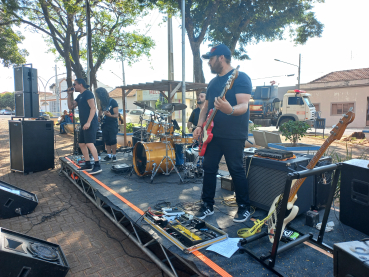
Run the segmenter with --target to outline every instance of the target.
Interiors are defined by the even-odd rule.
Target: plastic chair
[[[325,125],[326,119],[324,118],[316,118],[314,125],[315,131],[315,138],[316,136],[316,129],[323,129],[323,137],[324,139],[324,135]]]

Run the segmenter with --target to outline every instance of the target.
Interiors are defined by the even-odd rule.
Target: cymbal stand
[[[166,150],[166,154],[158,165],[153,168],[151,179],[151,184],[153,181],[153,179],[158,171],[160,169],[164,175],[170,175],[170,174],[173,170],[174,169],[178,175],[182,183],[183,183],[183,180],[175,164],[171,158],[171,157],[168,156],[168,150],[169,144],[172,142],[168,141],[168,135],[166,134],[169,128],[169,124],[165,124],[165,135],[164,133],[165,139],[165,144]],[[160,166],[165,159],[166,168],[165,171],[162,170]],[[173,166],[173,167],[169,172],[169,159]],[[172,150],[175,151],[175,149]]]
[[[143,116],[145,113],[145,109],[144,107],[143,112],[140,116],[140,122],[141,128],[140,126],[141,136],[141,141],[143,141],[143,127],[142,129]]]

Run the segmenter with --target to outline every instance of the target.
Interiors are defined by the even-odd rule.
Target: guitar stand
[[[279,247],[279,239],[281,236],[282,228],[285,215],[287,209],[288,197],[283,197],[281,204],[281,209],[277,217],[277,223],[274,242],[272,246],[272,250],[267,254],[259,255],[246,247],[247,244],[269,235],[266,231],[254,235],[248,238],[241,239],[238,245],[241,251],[242,252],[246,252],[278,276],[288,276],[275,267],[276,259],[277,255],[294,247],[306,241],[309,241],[319,247],[326,251],[333,253],[333,248],[327,244],[323,243],[323,239],[330,210],[340,173],[341,164],[332,164],[312,169],[288,174],[283,195],[289,195],[293,178],[294,179],[299,179],[308,177],[314,175],[321,174],[325,172],[335,170],[334,177],[331,185],[331,189],[327,201],[320,231],[318,237],[314,238],[312,233],[306,234],[301,236],[295,240],[287,243],[284,245]],[[298,233],[302,233],[297,231]]]

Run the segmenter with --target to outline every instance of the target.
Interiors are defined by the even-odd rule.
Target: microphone
[[[63,92],[68,92],[69,89],[65,89],[67,90],[60,91]],[[74,91],[74,88],[72,86],[71,91]]]

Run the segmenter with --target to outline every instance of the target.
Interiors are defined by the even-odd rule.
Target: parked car
[[[122,116],[123,114],[123,109],[118,109],[118,111]],[[130,110],[126,109],[125,112],[126,110],[126,114],[128,114]]]
[[[134,110],[130,110],[127,114],[126,112],[126,119],[127,123],[139,123],[140,119],[140,117],[143,113],[143,109],[132,109]],[[147,119],[145,120],[151,119],[151,115],[154,115],[154,112],[149,110],[145,110],[145,114],[143,115],[143,119]]]
[[[6,109],[2,109],[1,111],[0,109],[0,114],[5,115],[11,115],[12,113],[12,111]]]

